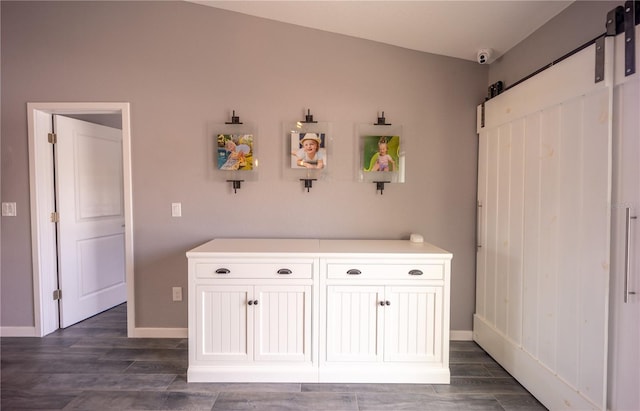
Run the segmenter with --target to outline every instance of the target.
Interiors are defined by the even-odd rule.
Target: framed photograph
[[[216,157],[217,167],[219,170],[236,171],[248,171],[253,170],[254,160],[253,162],[254,150],[254,138],[253,134],[218,134],[216,142]]]
[[[305,132],[291,131],[290,137],[291,141],[291,160],[290,165],[292,169],[324,169],[327,165],[327,143],[325,133],[319,132]]]
[[[363,136],[363,150],[362,155],[364,172],[398,172],[400,163],[400,137],[396,135],[379,135],[377,136]]]

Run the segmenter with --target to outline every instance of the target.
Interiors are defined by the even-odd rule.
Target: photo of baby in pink
[[[364,171],[369,172],[393,172],[397,171],[397,164],[399,157],[399,136],[366,136],[364,139],[364,150],[363,155]]]

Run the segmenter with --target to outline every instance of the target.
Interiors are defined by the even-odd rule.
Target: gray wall
[[[606,31],[606,17],[608,12],[617,6],[623,5],[624,1],[590,1],[581,0],[573,3],[546,24],[506,53],[490,65],[488,85],[500,80],[508,87],[523,78],[602,34]]]
[[[485,98],[486,85],[502,79],[508,85],[603,32],[605,14],[622,1],[578,1],[487,68],[471,62],[431,55],[179,2],[1,2],[1,201],[16,201],[19,216],[2,218],[1,234],[0,321],[1,326],[33,326],[26,101],[131,101],[132,125],[137,326],[145,327],[187,327],[186,303],[171,303],[171,286],[186,286],[186,250],[213,237],[241,237],[404,238],[411,232],[421,232],[427,240],[454,252],[451,329],[470,331],[474,302],[476,155],[475,106]],[[354,129],[357,124],[371,122],[382,109],[390,122],[403,125],[407,149],[407,184],[389,186],[381,197],[371,185],[354,182]],[[317,120],[332,122],[335,145],[328,181],[317,182],[309,194],[303,192],[299,183],[283,175],[284,136],[281,123],[300,119],[309,107]],[[237,195],[212,171],[208,127],[228,120],[232,109],[259,127],[261,168],[258,181],[245,183]],[[170,218],[170,202],[183,202],[183,218]]]
[[[131,103],[136,311],[137,327],[187,327],[187,304],[171,302],[171,286],[188,286],[185,251],[214,237],[407,238],[410,232],[422,233],[426,240],[453,252],[451,329],[471,330],[474,307],[476,155],[475,108],[485,97],[488,68],[472,62],[428,54],[180,2],[2,2],[2,201],[16,201],[19,216],[2,220],[1,322],[3,326],[33,326],[26,103],[32,101],[127,101]],[[387,186],[383,196],[377,193],[374,185],[355,182],[355,126],[372,122],[383,109],[389,122],[404,125],[403,137],[408,151],[406,184]],[[300,182],[284,176],[285,136],[281,124],[301,119],[309,107],[317,120],[331,122],[334,144],[328,179],[316,183],[309,194],[303,191]],[[236,195],[213,171],[209,126],[229,120],[232,108],[245,121],[257,124],[261,165],[257,182],[246,182]],[[182,202],[183,218],[171,218],[171,202]]]

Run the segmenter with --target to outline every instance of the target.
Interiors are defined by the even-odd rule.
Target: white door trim
[[[51,297],[56,285],[56,263],[55,225],[50,222],[50,214],[53,210],[53,160],[52,151],[46,137],[50,129],[51,114],[120,114],[122,118],[122,127],[125,230],[125,255],[127,291],[127,328],[129,337],[135,336],[135,307],[134,294],[132,199],[130,108],[127,102],[102,103],[87,103],[40,102],[27,104],[29,149],[32,260],[33,268],[34,318],[35,336],[44,336],[58,329],[58,307]]]

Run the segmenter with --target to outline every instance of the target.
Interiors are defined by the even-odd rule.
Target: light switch
[[[181,217],[181,203],[172,203],[172,217]]]
[[[16,203],[14,202],[3,202],[2,205],[2,216],[16,216]]]

